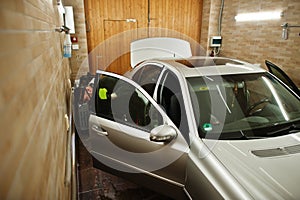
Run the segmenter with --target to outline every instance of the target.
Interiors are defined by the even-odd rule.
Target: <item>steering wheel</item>
[[[257,102],[256,102],[249,107],[247,111],[247,115],[251,116],[252,115],[257,112],[263,111],[262,110],[264,107],[262,109],[258,110],[255,110],[253,113],[252,110],[253,110],[258,106],[261,104],[266,103],[270,103],[270,100],[266,97],[262,99],[261,99]]]

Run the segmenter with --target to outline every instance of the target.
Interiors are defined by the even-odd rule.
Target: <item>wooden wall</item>
[[[202,18],[201,20],[202,10],[202,1],[196,0],[182,0],[184,1],[176,0],[151,0],[149,7],[150,27],[154,27],[170,29],[187,35],[195,40],[199,42],[200,40],[200,29]],[[150,32],[150,37],[164,35],[168,35],[172,36],[172,33],[164,33]]]
[[[184,35],[192,40],[200,42],[200,33],[202,9],[202,0],[113,0],[85,0],[85,11],[87,23],[87,32],[90,67],[90,72],[95,73],[96,69],[101,69],[111,71],[122,74],[130,68],[130,57],[129,46],[131,41],[141,38],[154,37],[175,37],[185,39]]]
[[[89,52],[93,49],[109,36],[108,34],[113,34],[117,33],[112,30],[108,30],[110,29],[109,25],[120,22],[126,22],[126,19],[137,19],[138,28],[143,27],[147,27],[147,16],[144,14],[148,12],[148,0],[101,0],[103,1],[95,0],[85,0],[85,11],[87,23],[87,28],[88,46]],[[106,29],[107,33],[106,34],[104,29],[106,25]],[[124,27],[125,30],[129,27]],[[122,29],[117,31],[123,31]]]

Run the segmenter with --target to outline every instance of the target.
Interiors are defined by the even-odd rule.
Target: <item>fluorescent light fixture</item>
[[[280,19],[282,15],[282,12],[278,11],[272,11],[270,12],[259,12],[247,13],[239,14],[235,16],[235,20],[238,22],[247,21],[256,21],[269,20],[273,20]]]

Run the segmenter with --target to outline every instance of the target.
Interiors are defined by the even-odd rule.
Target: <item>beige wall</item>
[[[88,53],[87,45],[86,26],[85,21],[84,4],[84,0],[64,0],[64,5],[69,6],[73,6],[74,17],[75,27],[75,34],[71,34],[77,37],[78,38],[78,42],[73,44],[78,44],[79,46],[79,50],[73,50],[72,53],[72,57],[70,60],[70,66],[72,71],[71,75],[71,79],[74,80],[85,74],[89,71],[88,60],[87,61]]]
[[[68,87],[67,82],[70,73],[68,59],[62,57],[63,34],[54,31],[55,27],[60,26],[57,10],[56,0],[0,0],[0,7],[0,109],[1,113],[0,120],[0,178],[0,199],[67,199],[69,189],[64,185],[65,171],[66,139],[67,134],[64,116],[67,112],[66,93]]]
[[[281,39],[282,28],[280,27],[285,21],[292,25],[300,25],[300,0],[294,0],[225,0],[222,22],[222,30],[221,34],[223,38],[223,42],[220,56],[232,57],[244,60],[253,63],[261,63],[264,67],[264,60],[266,59],[271,61],[282,67],[285,72],[300,86],[300,76],[298,75],[300,68],[300,48],[300,36],[299,38],[300,28],[290,28],[289,33],[289,39],[285,40]],[[217,25],[221,0],[204,0],[203,23],[202,28],[201,43],[204,48],[207,46],[208,37],[217,34]],[[234,18],[236,14],[248,12],[269,11],[273,11],[274,10],[280,10],[284,12],[284,16],[280,20],[257,22],[236,22]]]

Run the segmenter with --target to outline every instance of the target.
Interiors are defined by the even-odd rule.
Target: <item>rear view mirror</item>
[[[155,128],[151,130],[150,139],[151,141],[158,142],[169,142],[174,139],[177,135],[177,133],[175,129],[171,126],[167,125],[160,125],[162,126],[155,127]]]

